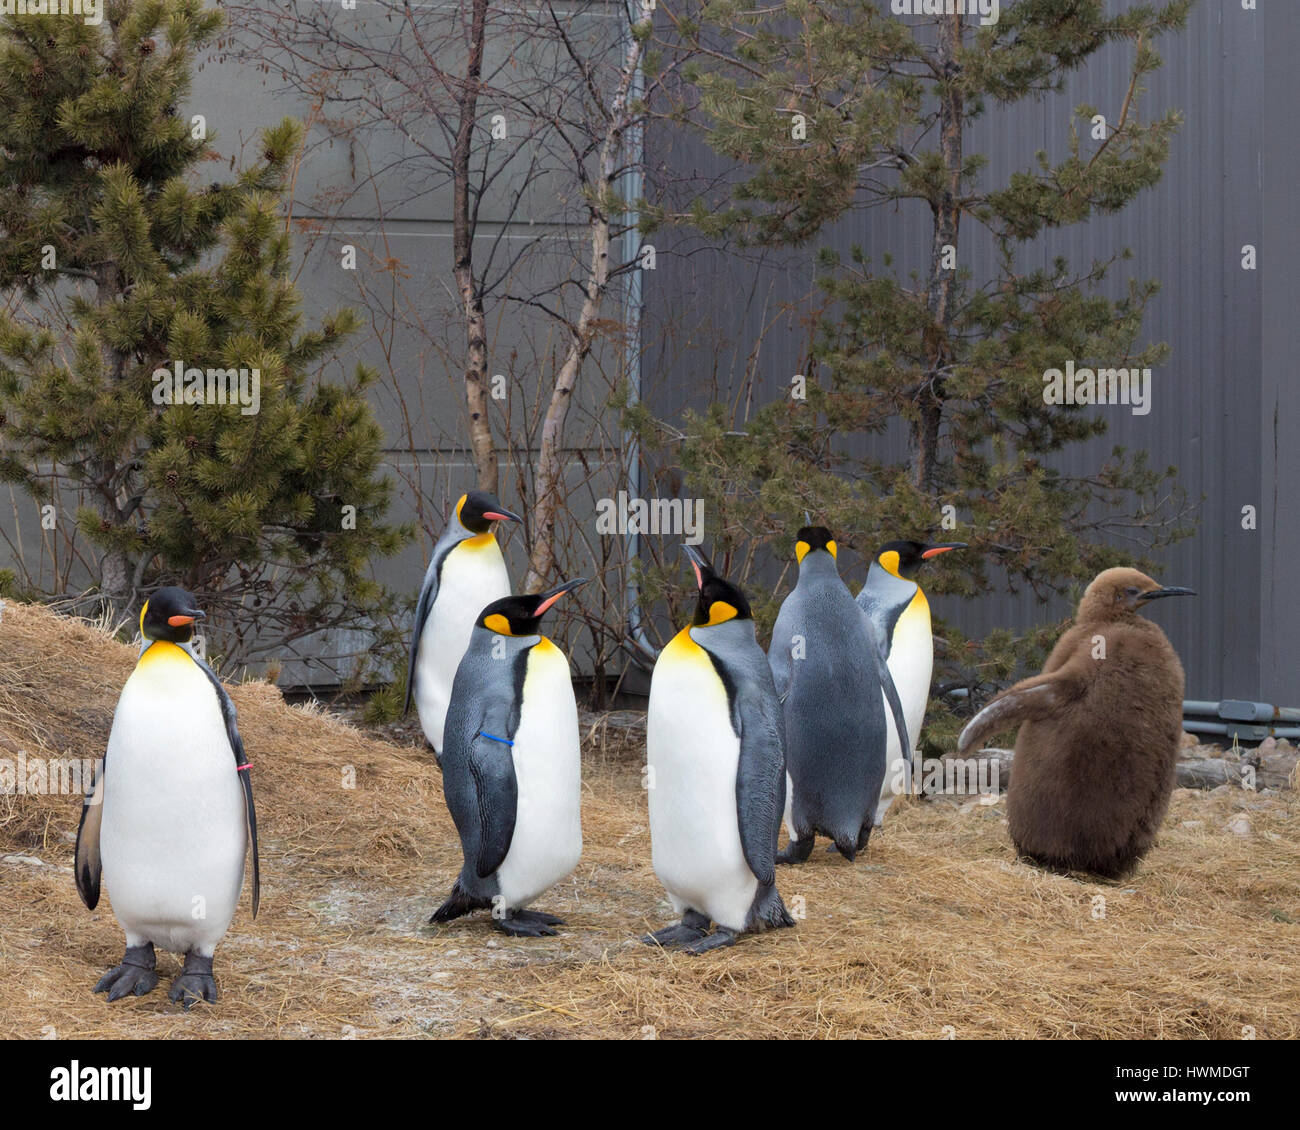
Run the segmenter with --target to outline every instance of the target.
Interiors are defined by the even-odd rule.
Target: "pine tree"
[[[0,20],[0,290],[19,296],[0,317],[0,475],[40,500],[78,499],[77,532],[100,551],[98,596],[118,618],[152,585],[177,582],[195,592],[209,610],[213,649],[240,659],[335,625],[355,626],[388,610],[391,600],[369,575],[372,556],[395,554],[411,531],[384,523],[392,485],[378,473],[384,439],[364,396],[374,376],[362,366],[338,384],[322,381],[319,369],[359,322],[350,310],[329,314],[318,329],[304,326],[299,293],[291,278],[291,240],[284,214],[287,187],[302,128],[288,119],[263,134],[259,159],[228,182],[199,183],[202,165],[217,159],[212,138],[179,112],[189,93],[195,53],[217,33],[222,17],[198,0],[109,0],[101,26],[66,17],[11,16]],[[183,403],[166,403],[160,370],[247,370],[242,402],[193,403],[216,386],[189,380]]]
[[[787,556],[805,513],[812,513],[867,557],[885,535],[968,541],[973,548],[933,569],[925,587],[966,596],[989,590],[1000,570],[1011,587],[1065,593],[1109,565],[1134,559],[1102,538],[1113,527],[1142,536],[1147,551],[1187,533],[1169,514],[1179,499],[1173,469],[1157,470],[1119,448],[1091,475],[1073,477],[1052,468],[1051,454],[1105,431],[1103,415],[1044,402],[1044,372],[1072,360],[1118,367],[1155,365],[1168,354],[1165,345],[1136,345],[1154,282],[1131,281],[1123,298],[1111,301],[1096,289],[1115,262],[1095,263],[1075,275],[1061,258],[1044,267],[1021,268],[1027,244],[1047,231],[1118,210],[1157,180],[1180,117],[1174,111],[1144,122],[1138,112],[1141,79],[1161,63],[1150,42],[1184,25],[1190,0],[1108,14],[1098,0],[1022,0],[1002,3],[999,22],[986,27],[954,15],[904,21],[878,0],[826,3],[792,0],[779,9],[743,0],[716,0],[675,26],[691,54],[692,113],[713,149],[736,162],[744,175],[723,202],[700,200],[691,222],[706,234],[761,246],[806,246],[819,255],[822,298],[806,387],[737,423],[720,407],[690,420],[680,450],[691,491],[706,498],[723,551],[758,535]],[[1095,107],[1078,106],[1064,161],[1027,153],[1031,168],[994,187],[981,183],[987,162],[963,147],[969,124],[985,113],[1053,89],[1112,41],[1133,46],[1131,84],[1116,91],[1104,140],[1092,140]],[[826,225],[873,206],[882,213],[923,206],[932,220],[928,272],[900,279],[887,258],[877,270],[859,248],[844,257],[818,245]],[[999,632],[977,649],[949,630],[954,646],[941,653],[937,681],[968,685],[1003,679],[1043,641]],[[997,247],[997,274],[976,280],[962,265],[962,224],[983,226]],[[878,458],[869,439],[894,420],[906,422],[909,444],[905,463]]]

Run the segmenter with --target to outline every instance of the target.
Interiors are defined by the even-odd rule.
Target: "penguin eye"
[[[1140,590],[1136,587],[1131,586],[1125,590],[1127,595],[1131,597],[1135,597],[1140,594]]]

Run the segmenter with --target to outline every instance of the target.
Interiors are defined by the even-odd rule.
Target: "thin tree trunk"
[[[962,126],[963,98],[958,88],[950,83],[940,89],[940,148],[946,176],[941,196],[932,202],[933,236],[927,303],[933,325],[927,341],[926,378],[918,398],[919,416],[912,429],[913,471],[919,490],[930,494],[935,488],[939,460],[938,451],[944,397],[942,383],[953,314],[952,300],[957,270],[944,267],[945,247],[957,248],[960,216],[960,174],[963,147]],[[961,41],[961,15],[952,15],[941,18],[936,60],[943,75],[954,76],[957,68],[956,57]]]
[[[454,275],[461,296],[466,335],[465,387],[471,444],[479,488],[496,494],[499,489],[499,463],[494,444],[488,410],[489,404],[487,362],[486,320],[481,293],[473,269],[473,231],[471,218],[470,169],[473,133],[480,89],[488,0],[474,0],[473,4],[466,76],[458,96],[459,118],[453,157],[453,229]]]
[[[565,496],[563,448],[564,429],[578,375],[592,347],[595,325],[609,281],[610,216],[617,158],[623,133],[630,123],[627,114],[628,93],[641,61],[642,44],[634,38],[628,46],[600,148],[600,178],[595,195],[589,204],[591,253],[583,303],[553,388],[542,430],[536,474],[536,499],[532,526],[533,540],[524,592],[540,592],[556,570],[555,529]]]

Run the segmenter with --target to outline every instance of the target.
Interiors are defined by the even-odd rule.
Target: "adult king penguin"
[[[676,635],[662,651],[652,673],[647,722],[648,796],[653,866],[682,921],[644,937],[646,943],[698,954],[735,943],[737,934],[793,924],[775,885],[775,861],[785,789],[782,713],[767,661],[757,640],[748,602],[739,589],[717,574],[700,550],[684,546],[695,570],[699,595],[693,623]]]
[[[441,762],[445,797],[461,839],[465,863],[449,897],[430,919],[442,923],[491,906],[495,927],[512,936],[553,936],[562,919],[524,908],[574,869],[581,855],[579,727],[568,659],[540,630],[541,616],[564,594],[587,582],[579,578],[542,594],[510,597],[490,603],[479,616],[453,685]]]
[[[954,549],[966,548],[966,543],[924,543],[901,539],[884,544],[878,552],[856,601],[873,623],[902,704],[911,745],[918,742],[930,693],[933,665],[933,641],[929,603],[916,578],[923,563]],[[907,767],[911,764],[911,749],[904,758],[897,727],[889,716],[889,743],[886,774],[873,822],[878,827],[897,794],[899,782],[908,783]]]
[[[1059,640],[1040,675],[1023,680],[999,694],[972,719],[958,739],[962,755],[990,735],[1019,725],[1008,797],[1008,830],[1020,855],[1047,867],[1084,871],[1115,879],[1132,869],[1154,842],[1174,785],[1176,761],[1182,733],[1183,669],[1164,632],[1139,614],[1154,599],[1194,593],[1188,588],[1165,587],[1133,568],[1112,568],[1101,573],[1086,589],[1072,627]]]
[[[252,848],[252,914],[257,915],[260,883],[255,810],[248,762],[238,730],[235,709],[221,682],[190,646],[194,623],[204,617],[192,596],[178,587],[162,588],[145,602],[139,619],[144,649],[118,700],[99,781],[83,809],[76,845],[75,880],[82,899],[91,910],[98,904],[102,876],[111,896],[113,913],[127,935],[124,959],[100,979],[93,992],[107,991],[110,1002],[130,994],[141,996],[156,987],[155,945],[184,955],[183,971],[170,987],[169,998],[188,1009],[196,1000],[216,1001],[217,989],[212,970],[214,951],[233,918],[243,882],[246,847]]]
[[[799,864],[809,858],[817,832],[829,837],[848,861],[867,846],[886,770],[886,703],[898,729],[907,732],[903,709],[871,621],[860,610],[838,573],[836,541],[826,527],[806,526],[797,535],[798,582],[779,610],[768,655],[784,714],[789,797],[786,820],[791,842],[776,861]]]
[[[437,758],[441,753],[445,720],[455,676],[480,612],[490,603],[511,595],[511,585],[503,556],[491,526],[496,521],[521,522],[521,517],[503,508],[491,493],[475,490],[460,497],[444,533],[437,542],[423,582],[416,609],[411,638],[404,715],[414,698],[422,728]]]

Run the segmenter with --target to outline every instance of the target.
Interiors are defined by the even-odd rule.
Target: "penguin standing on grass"
[[[873,624],[902,703],[910,744],[918,743],[931,689],[934,648],[929,603],[916,578],[923,564],[951,550],[966,548],[966,543],[926,543],[900,539],[881,546],[856,601]],[[898,792],[897,786],[908,779],[907,767],[912,764],[911,750],[904,752],[896,724],[890,716],[887,769],[873,824],[879,826]]]
[[[522,522],[519,516],[503,508],[491,493],[475,490],[460,497],[445,531],[437,542],[423,582],[416,609],[410,645],[404,715],[414,699],[423,731],[437,758],[442,749],[444,725],[454,679],[479,613],[490,603],[511,595],[510,579],[491,525],[498,521]]]
[[[1174,786],[1182,729],[1183,668],[1165,633],[1140,614],[1153,599],[1195,594],[1188,588],[1165,587],[1133,568],[1112,568],[1101,573],[1086,589],[1072,627],[1059,640],[1040,675],[1025,679],[999,694],[972,719],[959,738],[959,753],[964,756],[989,736],[1019,726],[1008,799],[1008,829],[1020,856],[1050,868],[1085,871],[1107,878],[1119,878],[1132,869],[1154,843]]]
[[[146,601],[141,612],[142,654],[118,701],[99,781],[84,806],[76,842],[75,879],[81,897],[90,910],[98,904],[102,876],[110,894],[113,912],[126,933],[126,951],[121,963],[103,975],[94,988],[112,1001],[131,994],[141,996],[156,987],[155,946],[184,955],[183,973],[173,981],[168,997],[188,1009],[197,1000],[216,1002],[217,989],[212,970],[214,950],[232,922],[242,886],[247,846],[252,850],[252,914],[257,915],[260,884],[256,821],[250,773],[231,700],[218,678],[190,647],[194,623],[204,617],[192,596],[180,588],[166,587]]]
[[[785,789],[784,746],[781,712],[768,663],[757,640],[748,602],[739,589],[717,574],[700,550],[684,546],[695,570],[699,594],[694,620],[665,646],[653,669],[647,718],[648,796],[653,865],[682,921],[646,936],[643,942],[697,954],[734,943],[738,934],[794,924],[775,886],[775,861]]]
[[[776,861],[800,864],[808,859],[817,833],[828,836],[848,861],[867,846],[886,768],[886,703],[893,714],[896,728],[906,732],[903,710],[871,621],[863,615],[837,571],[837,544],[827,528],[809,525],[798,531],[796,546],[799,573],[796,587],[783,602],[774,627],[768,658],[784,712],[789,798],[786,820],[791,840]]]
[[[460,836],[465,863],[450,895],[429,921],[445,922],[490,906],[494,925],[509,936],[553,936],[562,919],[524,908],[574,869],[581,855],[579,726],[568,658],[540,630],[541,617],[561,596],[587,582],[579,578],[542,594],[510,597],[491,603],[481,611],[453,685],[441,762],[445,798]]]

